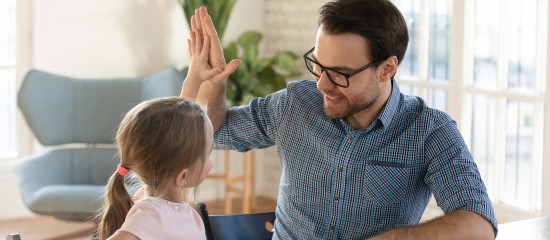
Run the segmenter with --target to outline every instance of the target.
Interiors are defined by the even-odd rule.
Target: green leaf
[[[203,5],[203,1],[201,0],[178,0],[179,2],[182,6],[183,12],[187,20],[188,27],[191,31],[191,16],[194,14],[195,10]]]
[[[219,19],[220,19],[217,26],[216,25],[216,29],[220,29],[218,31],[218,35],[220,39],[224,39],[223,38],[231,13],[236,2],[236,0],[219,0],[223,2],[222,10],[219,14]]]
[[[279,51],[281,52],[277,52],[273,58],[274,62],[275,65],[279,67],[283,70],[286,71],[288,76],[296,76],[300,74],[301,72],[296,62],[298,58],[298,56],[291,52],[285,51]]]
[[[240,35],[238,39],[238,44],[242,47],[243,51],[243,60],[252,62],[256,61],[256,60],[258,56],[258,50],[259,44],[262,38],[262,35],[258,32],[253,31],[249,31]]]
[[[281,75],[276,72],[273,68],[269,67],[264,69],[260,72],[258,74],[258,78],[260,82],[261,82],[263,86],[270,86],[272,92],[282,89],[286,87],[286,82],[284,76]]]
[[[255,68],[259,71],[261,71],[266,68],[270,67],[273,63],[273,60],[269,58],[262,58],[255,62],[254,63]]]
[[[223,49],[224,53],[225,61],[228,62],[233,59],[239,58],[238,57],[238,47],[236,43],[231,41],[227,47]]]

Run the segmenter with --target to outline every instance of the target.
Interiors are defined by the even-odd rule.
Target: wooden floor
[[[80,240],[89,239],[88,235],[93,226],[91,223],[79,223],[63,221],[48,217],[39,216],[37,217],[4,221],[0,221],[0,240],[3,240],[8,234],[15,233],[20,233],[22,240],[68,240],[66,239]],[[250,211],[255,212],[263,212],[274,211],[276,206],[275,200],[262,197],[257,197],[257,208]],[[206,203],[209,214],[224,214],[225,211],[223,199],[216,201],[207,201]],[[232,202],[234,214],[242,213],[242,201],[237,199]]]

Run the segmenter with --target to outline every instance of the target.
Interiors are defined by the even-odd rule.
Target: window
[[[13,157],[17,154],[16,125],[16,58],[16,21],[16,0],[0,0],[0,110],[0,158],[6,158]]]
[[[399,69],[399,80],[401,84],[402,91],[409,94],[423,96],[430,106],[444,111],[448,111],[449,103],[449,84],[450,79],[449,68],[450,51],[449,46],[452,3],[451,0],[425,0],[421,1],[415,0],[401,0],[397,2],[406,20],[410,39],[406,55]]]
[[[544,50],[547,46],[546,36],[547,32],[547,7],[542,1],[532,0],[528,1],[514,0],[507,1],[489,0],[478,1],[473,4],[472,16],[475,19],[470,27],[474,33],[471,42],[474,50],[471,56],[465,56],[472,69],[465,79],[467,96],[471,99],[470,107],[472,119],[477,119],[471,123],[471,152],[476,158],[493,199],[505,204],[532,211],[541,210],[542,154],[543,148],[544,104],[546,100],[545,83],[545,65],[547,54]],[[485,125],[485,133],[478,124]]]
[[[395,0],[397,5],[403,13],[409,29],[410,42],[403,62],[400,67],[398,81],[403,92],[423,97],[429,106],[445,111],[456,120],[478,166],[493,202],[532,212],[541,211],[541,196],[544,122],[550,122],[544,115],[544,105],[550,103],[546,95],[547,29],[548,5],[544,0],[511,0],[507,1],[493,0],[467,0],[463,1],[441,0]]]

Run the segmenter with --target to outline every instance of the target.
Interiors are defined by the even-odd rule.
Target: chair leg
[[[233,192],[237,193],[242,200],[242,212],[246,214],[256,209],[255,174],[255,164],[256,158],[255,151],[254,149],[250,151],[242,154],[243,168],[243,175],[235,177],[231,175],[231,151],[225,151],[224,156],[225,159],[224,174],[211,174],[208,178],[216,179],[220,179],[224,181],[224,188],[225,192],[224,194],[225,214],[229,215],[233,213],[232,196]]]
[[[255,178],[255,174],[256,168],[255,170],[256,156],[256,151],[254,148],[251,152],[251,158],[252,160],[250,164],[251,166],[250,180],[251,198],[251,210],[254,211],[256,210],[256,199],[257,201],[256,193],[255,188],[256,190]]]
[[[250,188],[250,180],[251,168],[250,164],[251,160],[251,156],[250,152],[248,152],[244,154],[243,159],[243,169],[242,194],[243,202],[242,210],[243,208],[243,213],[246,214],[250,213],[250,195],[251,197]]]
[[[225,188],[225,213],[227,214],[231,214],[232,212],[232,207],[231,190],[232,182],[233,184],[231,177],[231,160],[230,151],[226,151],[225,154],[225,178],[224,182]]]

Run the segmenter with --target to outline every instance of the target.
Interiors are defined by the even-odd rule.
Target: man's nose
[[[328,74],[326,71],[322,71],[324,72],[321,72],[320,76],[317,81],[317,88],[322,91],[324,91],[332,89],[336,87],[336,85],[329,79]]]

